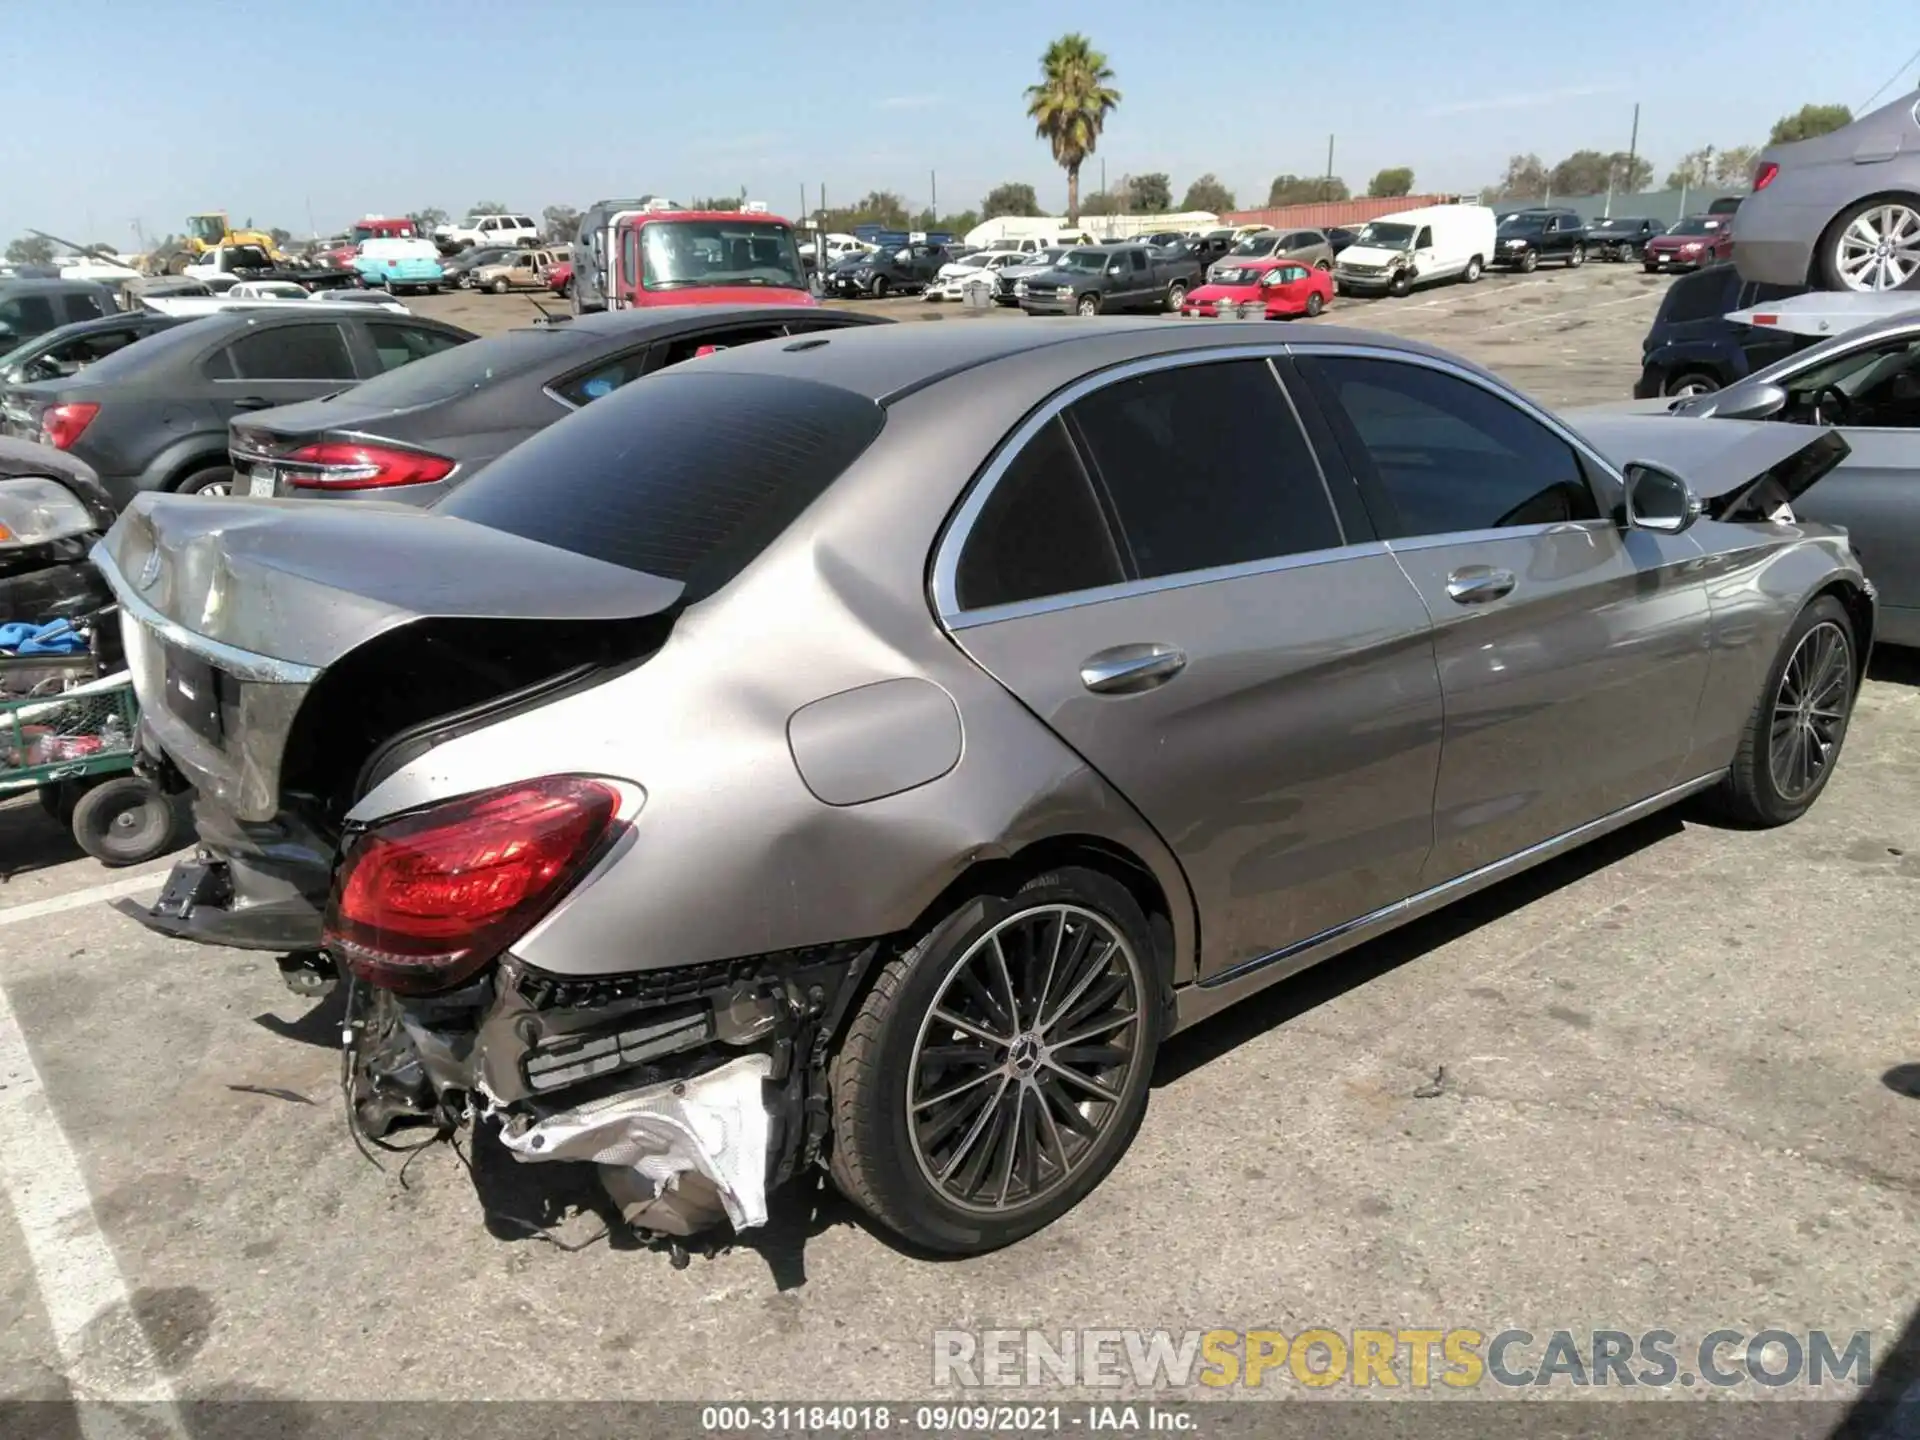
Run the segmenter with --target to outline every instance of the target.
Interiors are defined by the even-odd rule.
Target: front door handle
[[[276,402],[267,398],[256,396],[246,396],[231,401],[233,409],[237,411],[254,411],[274,408]]]
[[[1513,572],[1484,565],[1462,567],[1450,573],[1447,582],[1447,595],[1457,603],[1467,605],[1485,603],[1505,597],[1515,588],[1516,578]]]
[[[1083,662],[1079,672],[1082,684],[1090,691],[1101,694],[1132,694],[1155,688],[1176,676],[1187,664],[1187,655],[1175,646],[1159,643],[1141,643],[1118,646],[1098,652]]]

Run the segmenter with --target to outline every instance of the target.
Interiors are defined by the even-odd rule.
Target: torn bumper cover
[[[632,1225],[673,1234],[691,1234],[719,1221],[722,1211],[737,1231],[767,1222],[767,1170],[771,1124],[762,1085],[771,1077],[772,1059],[767,1054],[747,1054],[696,1077],[662,1082],[534,1117],[519,1109],[509,1115],[501,1129],[501,1142],[523,1162],[547,1160],[589,1161],[601,1167],[602,1179]]]

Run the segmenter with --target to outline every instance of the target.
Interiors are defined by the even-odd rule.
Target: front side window
[[[1332,356],[1314,363],[1371,467],[1389,514],[1376,518],[1384,534],[1407,537],[1599,519],[1599,509],[1576,452],[1566,440],[1509,401],[1468,380],[1418,364]]]
[[[236,379],[243,380],[353,380],[355,376],[345,340],[337,324],[295,324],[257,331],[237,339],[226,351]]]
[[[967,536],[956,570],[956,599],[961,609],[974,610],[1075,593],[1117,583],[1126,578],[1120,557],[1091,482],[1061,420],[1056,416],[1032,437],[998,481]]]
[[[1072,405],[1070,414],[1086,445],[1096,478],[1110,498],[1136,576],[1153,578],[1281,557],[1340,546],[1341,534],[1312,453],[1267,362],[1248,360],[1178,367],[1117,382]]]
[[[0,324],[9,327],[17,337],[28,338],[42,334],[56,327],[57,323],[51,302],[42,295],[25,295],[0,299]]]
[[[104,317],[108,313],[101,296],[88,292],[73,292],[64,297],[64,306],[69,323]]]

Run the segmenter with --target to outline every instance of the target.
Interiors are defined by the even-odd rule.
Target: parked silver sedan
[[[743,346],[637,381],[526,441],[430,511],[140,497],[113,528],[100,561],[124,608],[130,667],[162,762],[194,787],[206,854],[179,868],[145,922],[167,934],[261,948],[320,948],[347,973],[352,1122],[365,1131],[479,1116],[522,1161],[592,1163],[632,1224],[662,1234],[765,1221],[769,1187],[817,1165],[883,1226],[924,1248],[966,1254],[1006,1244],[1061,1217],[1112,1170],[1141,1122],[1161,1041],[1308,965],[1685,797],[1708,791],[1745,822],[1779,825],[1807,810],[1832,775],[1874,632],[1874,596],[1842,536],[1773,518],[1846,449],[1819,431],[1641,418],[1625,466],[1484,370],[1416,342],[1327,328],[1289,345],[1264,326],[1113,320],[1077,326],[879,326]]]
[[[1765,149],[1758,158],[1752,193],[1743,200],[1733,217],[1734,261],[1745,279],[1769,283],[1855,291],[1920,289],[1920,94],[1918,90],[1828,135]]]

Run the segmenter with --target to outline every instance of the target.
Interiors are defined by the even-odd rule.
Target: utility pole
[[[938,219],[937,190],[937,172],[930,169],[930,203],[929,208],[932,219],[931,224],[937,227]]]
[[[1335,135],[1329,135],[1325,176],[1323,184],[1323,199],[1331,201],[1334,160],[1334,151]]]
[[[1624,179],[1626,188],[1632,191],[1635,187],[1633,183],[1637,160],[1637,136],[1640,113],[1640,105],[1637,101],[1634,106],[1628,158],[1627,173]]]

